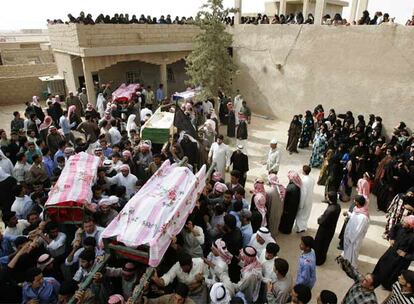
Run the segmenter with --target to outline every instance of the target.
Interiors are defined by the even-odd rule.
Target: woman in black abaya
[[[287,234],[291,233],[296,216],[299,207],[301,191],[300,190],[302,183],[301,179],[298,173],[294,171],[289,171],[288,173],[289,183],[286,188],[286,192],[285,194],[283,211],[282,216],[280,221],[279,230],[282,233]]]

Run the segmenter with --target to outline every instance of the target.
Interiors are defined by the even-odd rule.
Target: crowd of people
[[[162,15],[158,18],[147,15],[141,14],[139,18],[135,14],[130,17],[128,13],[124,14],[117,13],[113,16],[101,14],[95,18],[90,14],[86,14],[82,11],[79,16],[75,18],[72,14],[68,14],[68,21],[63,21],[60,19],[48,19],[47,22],[49,25],[58,24],[64,24],[75,23],[88,25],[99,24],[187,24],[194,24],[195,18],[191,17],[178,17],[172,18],[170,14],[166,16]],[[261,24],[314,24],[314,17],[311,12],[305,17],[302,12],[297,12],[296,14],[292,13],[288,14],[276,14],[273,16],[268,16],[265,14],[259,14],[255,17],[241,16],[241,24],[252,24],[256,25]],[[323,25],[343,25],[347,26],[354,25],[386,25],[394,23],[395,18],[391,18],[389,14],[378,11],[372,17],[368,11],[364,11],[362,17],[356,21],[349,22],[338,13],[332,16],[329,14],[323,15],[322,22]],[[234,16],[223,19],[223,23],[230,25],[234,25]],[[414,15],[413,18],[408,20],[406,23],[407,26],[414,26]]]
[[[302,12],[297,12],[296,14],[292,13],[286,15],[282,14],[269,17],[265,14],[259,14],[255,17],[242,17],[241,22],[243,24],[310,24],[314,24],[314,17],[312,13],[310,13],[305,17]],[[323,16],[322,21],[322,25],[347,25],[345,26],[354,25],[381,25],[390,24],[394,23],[394,18],[390,18],[388,13],[383,13],[379,11],[375,13],[373,17],[371,17],[369,11],[364,11],[362,16],[358,21],[349,22],[338,13],[333,16],[327,14]]]
[[[166,98],[162,83],[154,93],[151,87],[141,84],[129,102],[112,101],[112,90],[109,84],[96,87],[97,105],[89,104],[87,91],[70,92],[66,98],[48,96],[44,109],[36,96],[27,103],[23,119],[17,111],[10,123],[10,137],[6,130],[0,130],[0,182],[2,219],[6,229],[0,235],[0,303],[66,303],[74,296],[79,303],[133,303],[131,296],[147,265],[112,258],[102,270],[94,275],[91,286],[79,291],[78,285],[84,283],[95,264],[103,258],[101,233],[119,213],[128,201],[160,167],[165,159],[175,164],[187,156],[189,169],[195,172],[203,165],[215,163],[215,169],[181,232],[172,238],[170,247],[136,303],[297,303],[304,304],[317,299],[318,303],[338,303],[337,295],[328,289],[312,297],[312,289],[317,281],[316,266],[325,263],[341,210],[338,200],[352,201],[342,233],[343,255],[336,260],[354,281],[342,303],[377,303],[374,289],[380,284],[393,291],[385,303],[414,303],[414,272],[406,270],[414,256],[414,192],[413,187],[414,143],[404,122],[397,126],[389,143],[383,137],[381,118],[370,115],[368,123],[361,114],[355,120],[352,113],[338,114],[332,109],[327,117],[321,104],[313,112],[295,116],[289,128],[288,151],[294,153],[313,144],[310,164],[304,165],[301,172],[289,171],[287,187],[279,182],[281,155],[277,139],[272,139],[264,163],[267,179],[255,179],[253,189],[245,189],[249,165],[246,146],[252,113],[239,91],[233,98],[218,91],[218,97],[202,101],[186,100],[180,105]],[[85,216],[81,225],[61,224],[45,216],[45,202],[71,156],[81,152],[86,152],[101,158],[96,182],[91,188],[93,195],[91,202],[85,202]],[[371,187],[378,198],[378,208],[389,213],[385,237],[390,240],[390,247],[380,259],[372,274],[362,275],[357,271],[358,254],[369,224],[369,207]],[[140,128],[157,108],[180,115],[176,132],[163,146],[140,138]],[[326,210],[318,219],[319,228],[315,237],[306,234],[312,206],[315,181],[310,175],[312,168],[321,167],[318,184],[326,187]],[[287,260],[279,255],[280,247],[276,241],[279,233],[289,234],[293,231],[302,234],[297,265],[289,265]],[[233,150],[224,141],[234,143],[237,149]],[[352,187],[357,187],[358,195],[352,196]],[[247,200],[246,192],[252,192],[251,201]]]
[[[56,24],[73,23],[83,24],[87,25],[100,24],[194,24],[194,18],[190,16],[191,17],[182,17],[176,16],[173,20],[170,14],[166,16],[162,15],[158,18],[147,15],[141,14],[139,18],[135,14],[130,17],[128,13],[124,14],[119,14],[117,13],[113,16],[101,14],[94,19],[91,14],[86,14],[82,11],[78,17],[74,17],[72,14],[68,14],[68,20],[64,22],[60,19],[48,19],[47,22],[50,25]],[[227,22],[231,22],[231,18],[225,21]]]
[[[337,204],[337,196],[341,202],[353,201],[348,211],[343,214],[347,217],[340,233],[340,244],[338,249],[343,250],[343,257],[353,267],[358,267],[358,255],[368,229],[370,220],[369,205],[372,198],[371,193],[376,196],[378,210],[384,212],[387,220],[383,237],[390,241],[390,247],[379,260],[373,271],[373,281],[386,289],[391,290],[401,274],[407,269],[413,259],[414,241],[414,138],[404,122],[400,122],[394,129],[388,141],[384,135],[381,117],[370,114],[367,122],[362,114],[354,118],[352,111],[337,115],[334,109],[330,109],[327,116],[321,104],[312,111],[306,111],[305,115],[295,115],[290,124],[287,150],[291,153],[299,153],[298,149],[309,147],[310,140],[313,139],[312,152],[310,160],[310,167],[321,168],[317,184],[325,187],[326,201],[329,205],[323,215],[318,218],[319,227],[315,239],[316,265],[322,265],[326,260],[326,254],[334,234],[341,209]],[[353,188],[356,188],[357,195],[352,195]]]

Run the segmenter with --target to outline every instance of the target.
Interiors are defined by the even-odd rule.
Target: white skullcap
[[[112,196],[102,198],[99,202],[98,205],[100,206],[104,205],[106,206],[110,206],[118,203],[119,199],[117,196],[112,195]]]

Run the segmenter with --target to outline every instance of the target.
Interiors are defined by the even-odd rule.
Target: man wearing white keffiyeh
[[[257,258],[257,253],[256,249],[250,246],[248,246],[240,250],[239,261],[240,259],[240,266],[242,266],[241,275],[240,281],[236,284],[234,286],[237,292],[242,292],[245,296],[248,303],[254,303],[258,299],[259,295],[262,278],[262,267],[260,263]]]

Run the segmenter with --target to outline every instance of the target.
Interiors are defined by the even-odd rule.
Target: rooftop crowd
[[[314,17],[312,13],[310,13],[305,17],[302,12],[298,12],[296,15],[292,13],[285,15],[282,14],[269,17],[265,14],[258,14],[257,17],[242,17],[242,23],[245,24],[308,24],[314,24]],[[372,17],[368,11],[364,11],[362,17],[357,21],[350,23],[338,13],[333,16],[327,14],[323,16],[322,21],[323,25],[380,25],[390,24],[394,23],[394,18],[390,18],[389,13],[376,12]]]
[[[158,18],[147,15],[141,14],[139,18],[134,14],[130,17],[128,13],[124,14],[119,14],[117,13],[112,16],[101,14],[94,19],[91,14],[86,14],[82,11],[79,16],[75,18],[72,14],[68,14],[68,21],[64,22],[61,19],[47,20],[47,24],[52,24],[75,23],[88,25],[99,24],[191,24],[195,21],[193,17],[180,17],[176,16],[173,20],[169,13],[166,17],[162,15]]]
[[[77,290],[103,255],[100,236],[105,227],[116,217],[128,201],[157,170],[166,159],[175,164],[188,157],[188,168],[195,172],[204,164],[216,163],[214,171],[181,232],[172,238],[170,247],[137,303],[249,303],[338,303],[337,295],[328,289],[316,294],[312,290],[316,284],[323,284],[323,278],[317,277],[317,266],[325,263],[341,211],[340,202],[353,202],[347,212],[340,245],[343,252],[335,261],[354,282],[341,302],[346,304],[377,303],[375,288],[380,284],[391,292],[385,303],[414,303],[414,272],[407,270],[414,256],[414,140],[405,122],[398,124],[388,142],[384,136],[381,117],[370,115],[367,122],[362,114],[355,119],[352,112],[337,115],[333,108],[326,114],[322,104],[302,115],[296,115],[290,124],[287,148],[289,153],[300,153],[312,144],[312,156],[299,172],[292,170],[288,173],[289,184],[283,186],[279,180],[282,152],[276,137],[269,142],[269,151],[263,155],[266,179],[256,179],[252,188],[245,187],[249,172],[249,157],[246,147],[252,115],[250,108],[239,92],[233,98],[220,91],[216,98],[199,102],[188,100],[178,106],[165,96],[162,84],[155,91],[142,83],[129,102],[119,103],[113,100],[111,84],[96,87],[97,105],[89,103],[86,89],[69,93],[65,100],[48,95],[44,109],[35,95],[22,114],[14,111],[10,126],[11,133],[0,130],[0,183],[2,219],[6,228],[0,235],[0,303],[67,303],[73,295],[79,303],[132,304],[131,295],[147,266],[126,260],[112,259],[103,270],[94,275],[92,284],[84,291]],[[62,225],[45,217],[44,206],[49,194],[71,156],[83,151],[101,158],[91,202],[85,202],[86,214],[81,225]],[[372,198],[371,191],[378,197],[378,209],[386,213],[387,223],[383,235],[391,244],[370,274],[358,273],[358,255],[370,222],[368,207]],[[188,130],[175,134],[162,146],[141,138],[139,130],[159,106],[164,111],[183,113],[197,133]],[[310,174],[312,168],[321,168],[317,184],[326,187],[325,202],[328,206],[318,219],[319,228],[315,236],[308,235],[308,222],[312,208],[315,182]],[[294,265],[279,253],[278,234],[301,233],[298,262]],[[232,149],[225,141],[236,143]],[[252,200],[246,200],[250,191]]]
[[[162,15],[158,18],[141,14],[139,18],[135,15],[129,16],[129,14],[115,14],[113,16],[101,14],[94,19],[91,14],[86,14],[82,11],[79,16],[75,18],[72,14],[68,14],[68,20],[64,22],[60,19],[48,19],[47,22],[49,25],[75,23],[88,25],[99,24],[194,24],[195,18],[191,17],[178,17],[172,18],[169,14],[166,16]],[[252,24],[256,25],[261,24],[314,24],[314,17],[311,12],[305,17],[301,11],[295,14],[291,13],[285,15],[283,14],[271,16],[264,14],[259,14],[255,17],[250,17],[244,16],[240,19],[242,24]],[[327,14],[323,16],[322,25],[382,25],[393,24],[395,18],[391,18],[389,14],[379,11],[372,15],[368,11],[364,11],[362,16],[358,21],[349,22],[338,13],[333,16]],[[232,17],[227,17],[223,22],[229,25],[234,25],[234,16]],[[414,15],[411,19],[407,20],[406,26],[414,26]]]

